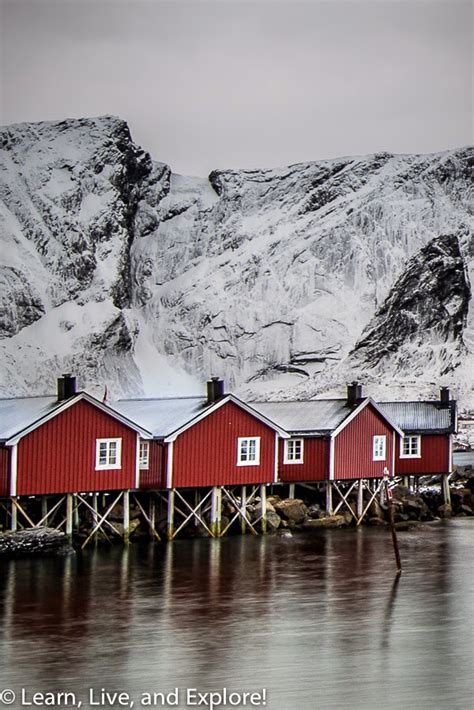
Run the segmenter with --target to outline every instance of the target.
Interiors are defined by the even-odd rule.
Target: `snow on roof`
[[[338,427],[351,412],[352,408],[348,406],[345,399],[332,400],[291,401],[269,402],[250,402],[252,407],[276,423],[282,428],[289,432],[305,434],[314,434],[332,431]]]
[[[39,419],[51,413],[59,404],[56,396],[30,396],[28,397],[21,397],[4,399],[0,399],[0,440],[7,440],[23,430]]]
[[[405,431],[415,431],[419,432],[428,431],[439,431],[443,430],[450,431],[453,425],[451,407],[442,406],[439,401],[423,401],[421,402],[383,402],[379,403],[380,408]]]
[[[152,433],[154,437],[163,438],[169,435],[203,412],[209,406],[206,399],[202,397],[187,397],[140,399],[119,400],[112,403],[114,409]]]

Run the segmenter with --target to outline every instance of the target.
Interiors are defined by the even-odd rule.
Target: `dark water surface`
[[[327,708],[417,708],[469,708],[474,706],[474,520],[460,519],[444,523],[427,524],[415,532],[399,534],[404,571],[397,585],[389,533],[381,529],[337,530],[291,538],[253,537],[188,541],[90,551],[63,559],[21,560],[0,563],[0,687],[14,690],[18,697],[10,707],[21,708],[21,687],[30,692],[74,691],[87,708],[92,708],[88,688],[127,691],[139,709],[145,692],[170,692],[179,687],[180,707],[186,707],[185,688],[197,688],[200,692],[228,688],[229,692],[266,690],[266,707],[270,710],[312,710]]]

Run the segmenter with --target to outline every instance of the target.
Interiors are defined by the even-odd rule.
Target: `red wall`
[[[9,477],[8,473],[9,463],[9,448],[1,446],[0,449],[0,497],[8,497],[10,492],[9,489]]]
[[[161,444],[155,441],[150,441],[149,456],[149,469],[140,469],[140,489],[152,489],[156,490],[166,487],[166,468],[165,464],[166,460],[166,444]]]
[[[329,463],[329,439],[317,438],[303,438],[304,444],[303,463],[299,464],[284,464],[284,450],[285,444],[284,440],[280,440],[279,445],[279,481],[286,482],[321,481],[328,479]]]
[[[334,480],[377,477],[383,477],[383,469],[387,466],[392,476],[393,429],[378,414],[369,404],[334,438]],[[386,435],[386,461],[373,461],[373,439],[375,435]]]
[[[135,488],[136,456],[136,433],[110,416],[99,410],[87,402],[81,400],[33,431],[20,440],[18,447],[17,495],[26,495],[100,491],[104,490]],[[121,469],[95,471],[96,438],[118,438],[122,437],[122,454]]]
[[[421,458],[400,458],[400,438],[397,434],[396,449],[396,475],[422,475],[444,473],[449,473],[449,435],[421,435]]]
[[[173,446],[173,487],[192,487],[226,485],[241,485],[274,481],[275,432],[232,402],[228,402],[214,412],[178,436]],[[261,436],[260,447],[260,466],[236,466],[237,456],[238,437],[256,437]]]

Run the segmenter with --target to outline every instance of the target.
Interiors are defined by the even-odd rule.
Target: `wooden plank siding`
[[[8,497],[10,492],[9,489],[9,472],[10,450],[9,448],[2,446],[0,448],[0,497]]]
[[[273,482],[275,475],[275,431],[231,402],[228,402],[178,436],[173,445],[173,464],[172,487],[198,487],[226,485],[241,485]],[[260,437],[260,465],[237,466],[238,437]]]
[[[166,461],[167,445],[157,441],[150,441],[149,448],[149,469],[140,469],[140,488],[146,490],[158,490],[166,487]]]
[[[284,464],[285,441],[280,439],[279,444],[279,480],[282,482],[299,482],[322,481],[327,480],[329,469],[329,455],[330,447],[328,438],[306,438],[294,436],[294,439],[303,438],[303,463]]]
[[[137,436],[134,431],[84,400],[80,400],[75,404],[23,437],[18,444],[17,495],[33,495],[116,490],[135,488],[136,476],[136,454]],[[122,438],[121,468],[106,470],[95,470],[96,438]]]
[[[400,438],[397,434],[396,449],[396,475],[427,475],[445,473],[450,472],[450,450],[449,435],[421,435],[421,458],[400,458]]]
[[[383,473],[385,466],[393,475],[393,428],[368,404],[334,439],[334,480],[383,477]],[[384,461],[373,461],[373,437],[386,435],[386,457]]]

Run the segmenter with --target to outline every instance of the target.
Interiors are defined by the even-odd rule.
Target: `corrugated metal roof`
[[[432,402],[380,402],[379,405],[382,410],[386,411],[387,415],[392,419],[405,431],[415,431],[419,432],[428,431],[433,431],[450,430],[452,423],[451,416],[451,409],[448,407],[441,407],[439,402],[434,401]]]
[[[156,437],[166,437],[184,425],[207,408],[207,400],[202,397],[181,397],[177,398],[135,399],[115,401],[111,406],[117,411],[149,431]]]
[[[347,406],[347,401],[343,399],[337,400],[289,401],[273,402],[254,402],[248,403],[254,408],[289,432],[310,433],[318,434],[334,430],[353,410]]]
[[[56,396],[43,396],[41,397],[25,397],[4,399],[0,399],[0,440],[7,440],[23,430],[39,419],[51,413],[59,404]]]

